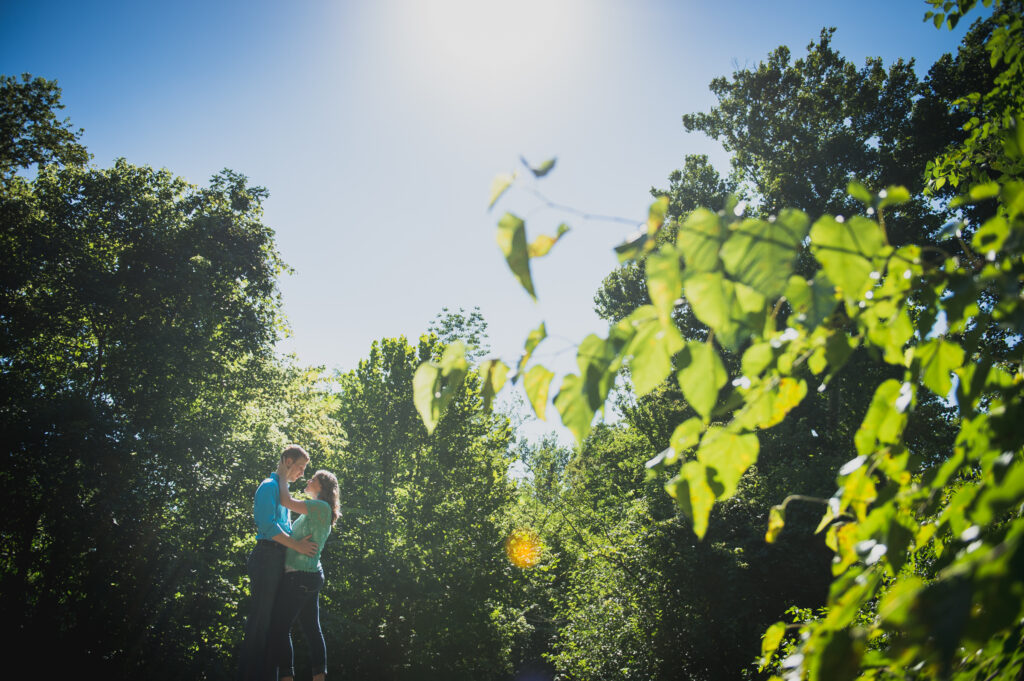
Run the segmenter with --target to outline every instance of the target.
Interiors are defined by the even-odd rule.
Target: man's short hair
[[[284,460],[292,461],[299,459],[310,460],[310,457],[307,452],[300,446],[296,444],[287,445],[281,453],[281,459]]]

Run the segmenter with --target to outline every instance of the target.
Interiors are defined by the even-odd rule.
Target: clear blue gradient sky
[[[781,43],[801,57],[823,27],[836,26],[835,46],[858,66],[869,56],[915,58],[920,76],[941,53],[954,50],[967,25],[952,33],[923,22],[923,0],[764,1],[486,0],[275,0],[162,2],[4,0],[0,2],[0,72],[58,79],[69,116],[101,167],[122,156],[134,163],[164,167],[200,185],[221,168],[230,167],[271,191],[264,220],[276,230],[279,250],[296,272],[280,282],[292,335],[279,346],[305,363],[352,369],[377,337],[420,335],[443,306],[483,309],[495,354],[514,362],[528,331],[544,319],[553,338],[540,347],[537,358],[562,372],[574,370],[573,341],[607,328],[592,312],[592,295],[616,262],[611,249],[631,228],[614,222],[587,221],[543,209],[530,194],[511,192],[491,215],[485,207],[492,176],[515,167],[521,153],[536,163],[557,154],[558,166],[538,187],[553,200],[595,213],[643,219],[653,186],[662,186],[687,153],[707,153],[724,173],[729,161],[717,143],[684,132],[679,117],[713,105],[707,86],[711,79],[757,63]],[[507,208],[526,218],[528,233],[551,232],[563,219],[574,229],[534,270],[540,303],[533,303],[509,274],[494,240],[495,219]]]

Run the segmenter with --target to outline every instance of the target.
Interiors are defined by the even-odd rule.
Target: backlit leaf
[[[951,376],[954,371],[962,366],[965,355],[963,348],[947,341],[937,338],[925,342],[916,347],[914,353],[915,362],[920,362],[921,379],[924,384],[937,395],[941,397],[947,396],[952,388]]]
[[[559,391],[554,400],[555,406],[560,413],[562,422],[574,435],[578,443],[582,443],[590,431],[594,414],[594,410],[589,407],[589,400],[583,391],[583,386],[580,377],[573,374],[565,376]]]
[[[692,417],[675,428],[670,440],[670,446],[675,453],[676,457],[680,456],[691,449],[698,444],[701,434],[705,427],[702,421],[696,417]]]
[[[811,658],[808,665],[808,681],[852,681],[860,675],[861,660],[864,654],[864,645],[863,641],[853,638],[849,629],[830,630],[823,630],[825,639],[818,654]]]
[[[528,247],[528,254],[530,258],[542,257],[548,253],[553,246],[563,235],[569,231],[569,226],[563,223],[558,226],[555,236],[543,235],[536,238]]]
[[[1009,224],[1005,218],[997,215],[985,221],[972,237],[971,246],[979,253],[986,256],[990,253],[996,254],[1000,252],[1010,233]]]
[[[768,383],[762,384],[752,389],[746,396],[746,407],[736,416],[737,424],[750,429],[766,429],[780,423],[790,411],[801,403],[807,392],[806,381],[783,376],[774,388]]]
[[[659,251],[651,253],[646,261],[646,268],[647,286],[650,298],[660,317],[663,324],[669,324],[672,320],[672,314],[676,300],[681,296],[682,280],[679,264],[679,258],[674,248],[666,245]]]
[[[784,528],[785,522],[785,506],[781,505],[775,505],[770,509],[768,527],[765,536],[766,543],[774,543],[778,536]]]
[[[697,449],[697,460],[714,470],[714,479],[722,488],[717,494],[718,499],[726,499],[735,494],[739,480],[749,467],[756,462],[759,451],[759,442],[757,436],[751,433],[737,434],[724,429],[708,430]]]
[[[666,490],[676,501],[677,505],[682,513],[691,520],[693,530],[698,538],[702,539],[707,530],[709,516],[715,500],[715,495],[709,483],[709,477],[713,472],[700,462],[696,461],[687,461],[681,467],[679,473],[666,484]]]
[[[680,227],[678,232],[677,243],[683,253],[686,267],[689,272],[709,272],[717,269],[718,257],[719,250],[726,235],[723,230],[718,216],[714,213],[705,209],[697,209],[691,213]]]
[[[916,598],[924,583],[920,578],[914,575],[909,575],[901,577],[888,588],[880,600],[878,608],[878,617],[882,623],[897,627],[903,626],[908,620]]]
[[[480,373],[482,381],[481,390],[481,395],[483,402],[483,409],[489,412],[494,397],[499,393],[506,381],[509,372],[509,368],[505,363],[498,359],[491,359],[483,362],[480,367]]]
[[[888,379],[877,388],[873,396],[872,401],[864,418],[854,437],[854,441],[858,454],[866,456],[875,451],[879,444],[895,444],[901,436],[907,424],[906,406],[901,410],[898,405],[899,401],[904,398],[910,400],[913,396],[913,387],[893,379]]]
[[[609,342],[594,334],[588,335],[580,344],[577,354],[577,363],[581,371],[580,376],[583,383],[583,389],[588,398],[590,406],[595,411],[602,408],[606,398],[614,382],[621,360],[618,354],[618,350],[613,333]]]
[[[428,432],[432,433],[440,418],[440,393],[439,386],[441,369],[431,362],[425,362],[418,367],[413,378],[413,390],[414,404]]]
[[[718,354],[712,344],[692,341],[686,344],[681,360],[683,367],[676,375],[684,396],[693,409],[707,422],[717,401],[719,391],[728,381],[728,374]]]
[[[515,180],[515,173],[509,174],[500,174],[494,178],[491,184],[490,195],[488,209],[491,209],[497,201],[508,189]]]
[[[885,252],[886,246],[884,234],[878,224],[857,215],[841,223],[831,216],[824,216],[815,223],[810,232],[812,252],[821,263],[828,279],[841,289],[843,296],[850,301],[859,301],[875,281],[871,275],[882,267],[882,263],[877,261]]]
[[[418,367],[413,378],[413,395],[414,403],[428,432],[432,433],[457,389],[461,384],[469,368],[468,362],[465,356],[466,347],[463,341],[454,341],[447,346],[438,362],[425,362]]]
[[[851,196],[867,206],[871,206],[874,202],[875,198],[873,194],[862,184],[852,180],[847,187],[847,193]]]
[[[535,413],[539,419],[545,420],[545,416],[550,384],[554,376],[553,372],[540,365],[536,365],[529,370],[523,378],[523,388]]]
[[[650,236],[654,236],[663,225],[665,220],[670,199],[666,196],[661,196],[652,203],[649,208],[649,214],[647,222],[647,231]]]
[[[838,302],[835,295],[835,288],[824,272],[818,271],[813,280],[809,281],[798,275],[794,275],[789,278],[786,289],[784,293],[793,310],[792,320],[798,325],[808,329],[813,329],[818,326],[833,313]]]
[[[751,345],[744,353],[741,362],[741,369],[744,376],[750,379],[758,378],[764,370],[775,362],[775,350],[769,342],[759,342]]]
[[[765,299],[760,293],[742,284],[735,283],[725,278],[718,271],[688,276],[684,283],[684,294],[697,318],[715,331],[716,338],[725,349],[735,350],[751,331],[762,326],[758,322],[764,318]]]
[[[509,267],[526,291],[536,300],[536,295],[531,277],[525,230],[525,223],[519,218],[510,213],[506,213],[498,223],[497,241],[505,257]]]
[[[720,256],[726,270],[734,280],[751,287],[770,299],[778,297],[785,290],[795,259],[808,232],[809,221],[806,215],[800,211],[786,210],[781,212],[774,222],[749,218],[742,221],[721,247]]]
[[[521,374],[529,360],[533,352],[542,340],[547,337],[545,322],[541,322],[540,326],[532,331],[528,334],[523,353],[521,356],[517,365],[516,375],[513,379],[514,382],[520,373]]]
[[[650,245],[653,244],[653,239],[644,231],[639,231],[627,237],[625,242],[615,247],[615,251],[618,257],[619,262],[622,263],[635,259],[639,257],[648,250]]]
[[[909,202],[911,197],[909,192],[905,187],[899,186],[889,186],[879,194],[879,208],[885,208],[894,205],[898,205]]]
[[[972,200],[978,201],[996,197],[999,195],[1000,187],[998,183],[994,182],[990,182],[972,186],[969,191],[969,195]]]
[[[769,665],[783,639],[786,629],[785,623],[781,622],[776,622],[767,629],[762,639],[761,652],[761,663],[758,671],[763,672],[766,666]]]
[[[654,311],[651,306],[644,306],[634,313],[636,333],[625,350],[625,354],[633,356],[630,365],[635,393],[639,396],[643,396],[659,385],[673,371],[672,357],[684,347],[684,341],[674,324],[662,324],[656,316],[651,316]]]

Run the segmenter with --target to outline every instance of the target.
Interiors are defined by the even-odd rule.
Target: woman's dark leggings
[[[278,586],[268,642],[277,667],[277,679],[294,675],[293,651],[291,637],[291,626],[297,620],[307,640],[313,675],[326,672],[326,648],[319,621],[319,593],[324,583],[322,567],[318,572],[285,572]]]

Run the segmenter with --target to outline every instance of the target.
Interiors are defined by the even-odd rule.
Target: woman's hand
[[[293,498],[290,494],[288,483],[283,479],[279,481],[279,503],[286,508],[299,514],[306,514],[308,511],[306,504],[302,501]]]
[[[311,535],[307,535],[304,539],[295,541],[296,546],[294,548],[295,551],[306,556],[311,557],[316,556],[319,547],[315,542],[311,541]]]
[[[311,541],[312,534],[308,535],[299,541],[283,532],[273,536],[273,540],[303,555],[310,557],[315,557],[319,548],[317,543]]]

